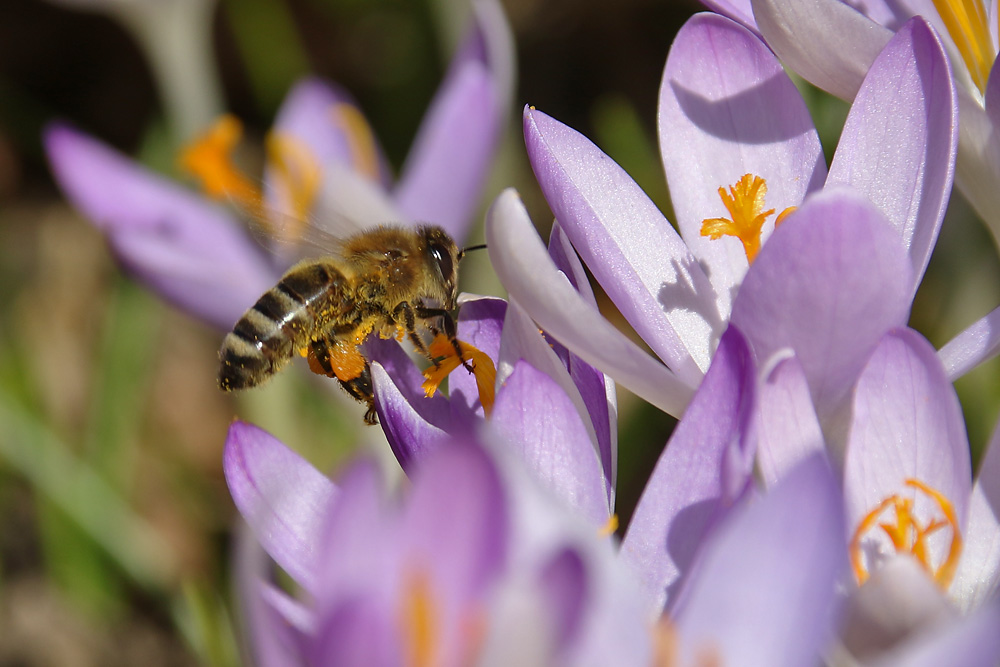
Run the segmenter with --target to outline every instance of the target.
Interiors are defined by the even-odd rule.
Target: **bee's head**
[[[438,226],[428,226],[420,228],[420,234],[423,240],[427,259],[435,276],[435,282],[440,281],[442,305],[445,309],[452,310],[457,299],[458,285],[458,263],[461,258],[462,253],[448,233]]]

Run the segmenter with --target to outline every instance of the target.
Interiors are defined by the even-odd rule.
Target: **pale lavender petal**
[[[643,351],[603,318],[595,307],[585,300],[550,259],[515,190],[507,190],[498,197],[487,216],[487,239],[490,257],[496,271],[507,290],[544,330],[586,361],[601,369],[642,398],[676,417],[681,414],[693,390],[654,358]]]
[[[746,342],[736,329],[730,328],[723,337],[703,382],[660,457],[638,503],[621,545],[621,557],[633,567],[640,580],[650,610],[659,613],[679,589],[683,578],[688,575],[703,541],[734,499],[727,494],[721,472],[731,449],[748,447],[746,430],[754,402],[755,369]]]
[[[962,608],[967,611],[978,606],[995,597],[1000,583],[1000,423],[998,423],[982,459],[970,502],[969,515],[964,536],[965,541],[962,555],[955,578],[949,592]]]
[[[516,363],[513,371],[497,395],[491,421],[493,425],[508,441],[508,448],[516,453],[543,486],[549,489],[569,508],[588,519],[598,530],[606,524],[611,512],[607,483],[601,463],[577,409],[555,381],[522,360]]]
[[[443,627],[459,629],[469,610],[483,603],[482,598],[507,566],[510,548],[511,528],[506,490],[497,467],[484,449],[474,442],[461,442],[441,448],[419,465],[411,478],[413,485],[404,513],[400,536],[409,566],[418,574],[424,574],[435,593]]]
[[[753,14],[753,8],[750,0],[702,0],[702,4],[712,11],[727,17],[741,24],[748,29],[756,33],[758,32]]]
[[[866,195],[886,217],[900,235],[909,251],[913,269],[913,293],[921,280],[938,235],[951,189],[958,142],[958,110],[956,92],[943,46],[926,22],[915,17],[896,34],[873,64],[851,108],[826,183],[849,185]]]
[[[409,224],[414,222],[398,211],[385,190],[378,184],[346,165],[332,163],[325,166],[320,192],[311,210],[310,219],[321,231],[338,238],[344,238],[374,226],[385,224]]]
[[[267,556],[250,527],[241,521],[235,532],[234,566],[235,594],[241,613],[244,649],[248,656],[252,656],[253,664],[263,667],[285,667],[296,664],[301,646],[297,640],[296,629],[278,620],[274,611],[265,599],[265,591],[270,587],[264,578],[270,567]]]
[[[761,251],[748,272],[734,304],[732,320],[748,338],[760,359],[766,359],[785,346],[793,349],[807,377],[816,410],[821,422],[840,406],[869,355],[887,329],[906,323],[910,304],[909,291],[912,284],[910,261],[895,231],[865,198],[845,188],[835,190],[825,189],[812,197],[778,229]]]
[[[504,323],[504,333],[498,359],[497,372],[498,383],[503,384],[512,372],[518,361],[525,360],[536,369],[549,376],[563,391],[574,406],[581,418],[587,414],[586,407],[580,392],[569,373],[545,338],[531,319],[513,298],[508,305]],[[588,419],[582,424],[596,452],[598,447],[596,434],[592,422]]]
[[[965,618],[958,619],[937,632],[922,632],[904,647],[881,660],[871,663],[875,667],[894,667],[902,664],[908,667],[938,667],[943,664],[952,667],[994,667],[1000,660],[1000,633],[996,632],[1000,624],[1000,601],[994,599],[988,605]]]
[[[181,308],[219,328],[228,329],[278,278],[260,250],[222,208],[149,171],[103,144],[66,126],[57,124],[49,127],[45,135],[45,144],[54,175],[67,196],[108,238],[120,261],[141,281]]]
[[[711,350],[724,325],[715,305],[715,294],[701,267],[667,220],[635,182],[618,165],[582,135],[541,112],[526,107],[524,114],[525,143],[534,173],[552,211],[582,259],[626,319],[650,347],[685,383],[696,384],[709,362]]]
[[[893,33],[866,17],[849,4],[838,0],[752,0],[754,15],[759,29],[765,40],[777,56],[787,67],[818,87],[846,100],[853,100],[871,64],[891,37]]]
[[[230,426],[224,451],[223,468],[233,501],[269,555],[304,589],[315,590],[314,568],[323,517],[337,496],[336,486],[306,461],[264,430],[245,422],[236,421]]]
[[[736,665],[796,666],[818,664],[833,633],[836,585],[847,564],[843,547],[844,516],[836,480],[823,456],[814,456],[796,468],[759,502],[735,510],[709,539],[675,620],[680,644],[679,664],[696,664],[698,655],[709,649],[719,664]]]
[[[785,476],[793,467],[813,454],[824,451],[824,438],[812,404],[807,381],[801,365],[793,354],[780,355],[772,361],[773,366],[763,372],[759,391],[757,433],[758,441],[757,460],[761,475],[766,486],[772,486]]]
[[[960,527],[965,526],[972,483],[969,448],[962,411],[955,392],[930,344],[917,333],[907,328],[888,332],[876,348],[857,381],[853,402],[853,412],[844,465],[844,489],[849,525],[853,528],[885,499],[895,494],[915,498],[913,514],[925,522],[933,518],[942,518],[942,512],[932,498],[905,485],[906,479],[915,479],[943,494],[953,506]],[[936,568],[943,562],[951,541],[951,532],[949,528],[929,537],[931,561]],[[864,541],[887,553],[892,547],[877,530]]]
[[[949,380],[954,381],[982,363],[996,356],[1000,351],[1000,308],[998,308],[974,323],[942,347],[938,355],[947,372]]]
[[[613,502],[617,468],[617,397],[616,388],[613,380],[569,350],[556,340],[550,339],[552,347],[564,362],[580,392],[596,433],[602,462],[608,476]],[[558,269],[563,272],[584,299],[596,307],[597,303],[584,269],[570,243],[558,223],[554,222],[549,243],[549,253]]]
[[[459,339],[474,346],[489,356],[497,364],[499,356],[503,323],[507,307],[506,301],[495,298],[479,298],[471,300],[462,301],[459,313],[457,334]],[[448,378],[448,392],[453,412],[466,415],[475,414],[484,416],[475,376],[458,367]]]
[[[355,667],[388,667],[405,664],[403,635],[400,629],[398,616],[401,612],[397,609],[388,609],[376,599],[361,595],[344,600],[324,617],[309,648],[307,660],[303,664],[322,666]]]
[[[733,236],[714,240],[700,234],[705,218],[731,218],[718,191],[734,185],[746,174],[763,177],[767,184],[765,207],[779,214],[788,207],[800,205],[807,193],[821,187],[827,171],[819,139],[803,100],[773,54],[760,39],[738,24],[715,14],[698,14],[683,26],[670,49],[660,88],[658,118],[660,150],[681,235],[706,272],[716,294],[718,312],[727,320],[733,299],[749,264],[741,241]],[[775,214],[762,231],[762,243],[771,235]]]
[[[586,565],[581,554],[573,548],[566,547],[550,559],[541,569],[539,576],[539,587],[544,599],[550,606],[549,617],[553,620],[556,648],[557,652],[572,644],[580,631],[584,614],[589,602],[588,597],[593,593],[588,589],[589,583]]]

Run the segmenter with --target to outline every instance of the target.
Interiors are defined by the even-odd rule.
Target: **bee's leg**
[[[462,364],[469,373],[474,373],[474,367],[469,361],[465,360],[457,338],[457,331],[454,319],[449,311],[442,309],[435,309],[419,306],[417,309],[417,316],[423,319],[439,318],[442,324],[443,332],[450,342],[457,357],[462,360]],[[430,327],[434,333],[438,333],[436,328]]]
[[[374,405],[374,400],[369,363],[362,358],[363,365],[360,371],[356,371],[356,375],[335,364],[331,347],[336,347],[335,343],[331,346],[331,341],[325,338],[321,338],[311,341],[308,353],[308,360],[310,368],[313,372],[330,377],[336,378],[347,393],[359,401],[366,403],[368,407],[364,418],[366,423],[370,425],[376,425],[378,421]],[[355,353],[360,357],[360,353],[355,349]]]
[[[425,343],[416,330],[416,317],[412,307],[408,302],[404,301],[398,304],[394,309],[391,315],[392,320],[397,323],[402,319],[402,323],[408,337],[418,351],[426,358],[433,360],[430,355]]]
[[[369,425],[378,425],[378,420],[374,403],[374,397],[369,363],[366,362],[363,370],[359,376],[349,380],[340,380],[340,383],[349,394],[359,401],[367,404],[367,409],[364,418],[365,422]]]

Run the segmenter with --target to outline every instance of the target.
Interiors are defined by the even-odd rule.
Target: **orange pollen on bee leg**
[[[767,188],[765,179],[748,173],[726,191],[725,187],[721,187],[717,190],[731,218],[707,218],[702,222],[701,235],[716,241],[723,236],[735,236],[742,242],[749,264],[752,262],[760,248],[762,228],[767,218],[774,213],[774,209],[763,210]]]
[[[208,130],[182,149],[178,157],[178,163],[180,168],[198,178],[206,195],[215,199],[232,198],[239,204],[256,211],[260,204],[261,194],[258,188],[238,170],[232,161],[231,155],[242,135],[242,124],[235,116],[225,113]]]
[[[279,194],[284,198],[283,204],[288,207],[287,213],[296,221],[305,221],[316,200],[322,180],[322,168],[312,151],[298,139],[288,134],[272,131],[265,140],[268,162],[274,173],[276,184],[281,190]]]
[[[454,347],[445,334],[438,334],[431,343],[428,349],[431,358],[435,360],[435,365],[427,369],[423,373],[426,379],[422,386],[427,397],[433,396],[442,381],[465,361],[472,366],[481,403],[487,416],[490,414],[495,398],[496,367],[490,357],[470,344],[458,341],[461,352],[461,359],[455,352]]]
[[[362,113],[353,105],[346,103],[335,104],[332,110],[334,122],[343,132],[347,140],[353,163],[354,169],[373,181],[378,181],[380,177],[379,161],[375,138],[370,126]]]
[[[962,550],[963,542],[954,506],[942,493],[915,479],[906,479],[906,486],[921,492],[932,500],[939,508],[944,519],[933,519],[925,524],[913,514],[914,499],[895,494],[885,499],[862,518],[849,544],[849,553],[853,569],[859,584],[863,584],[870,575],[864,563],[861,542],[864,536],[871,530],[879,527],[887,535],[898,553],[909,553],[923,566],[942,590],[947,590],[954,576]],[[947,556],[936,569],[930,561],[927,538],[943,527],[951,527],[951,540]],[[891,508],[895,511],[895,521],[876,522]]]

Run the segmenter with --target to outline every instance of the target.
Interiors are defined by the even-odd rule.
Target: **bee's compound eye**
[[[453,278],[454,272],[453,258],[446,248],[438,244],[431,244],[429,249],[432,256],[439,268],[441,275],[444,280],[449,281]]]

